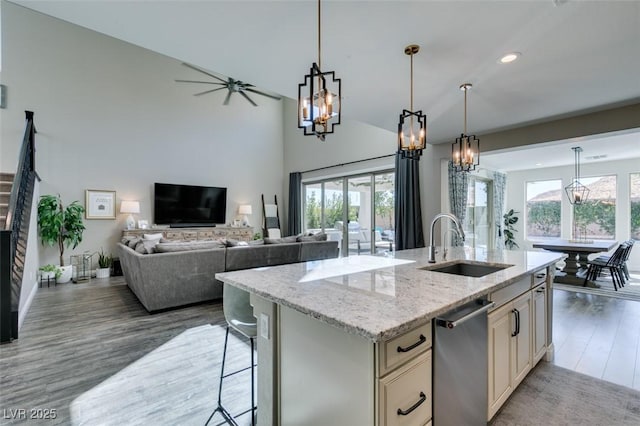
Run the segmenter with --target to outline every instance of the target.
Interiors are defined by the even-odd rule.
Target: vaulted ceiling
[[[515,1],[361,1],[333,0],[322,2],[322,68],[336,71],[343,83],[343,117],[396,131],[399,112],[409,107],[410,60],[404,53],[404,46],[414,43],[422,47],[414,59],[414,107],[427,113],[430,143],[447,143],[463,130],[463,93],[457,88],[466,81],[474,84],[468,98],[469,132],[479,134],[607,107],[640,102],[640,1],[583,1],[563,0]],[[261,88],[292,98],[297,98],[297,87],[317,57],[317,18],[315,1],[100,1],[31,1],[14,1],[24,6],[207,69],[252,83]],[[511,51],[521,52],[521,57],[511,64],[500,64],[498,58]],[[176,79],[199,77],[193,70],[183,67],[176,70]]]

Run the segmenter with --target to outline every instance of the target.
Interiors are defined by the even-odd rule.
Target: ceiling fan
[[[222,105],[228,105],[232,94],[234,93],[238,93],[254,106],[259,106],[248,96],[247,92],[253,93],[271,98],[279,101],[281,97],[272,95],[256,89],[254,85],[228,77],[226,80],[215,75],[207,71],[184,62],[183,65],[194,70],[213,78],[219,81],[201,81],[176,79],[175,82],[186,83],[195,83],[217,85],[221,87],[219,87],[194,94],[194,96],[199,96],[221,90],[227,89],[228,92]]]

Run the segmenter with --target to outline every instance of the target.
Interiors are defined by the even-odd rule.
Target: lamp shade
[[[239,208],[239,214],[244,215],[251,215],[252,213],[252,206],[250,205],[240,205]]]
[[[139,201],[122,201],[121,204],[120,209],[120,213],[129,213],[136,214],[140,213],[140,205]]]

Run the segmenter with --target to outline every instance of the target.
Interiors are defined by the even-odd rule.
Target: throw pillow
[[[288,243],[292,243],[297,242],[297,237],[295,236],[288,236],[290,237],[276,238],[265,238],[264,241],[265,244],[275,244]]]
[[[327,239],[327,234],[321,231],[315,234],[307,235],[302,235],[298,236],[296,240],[299,242],[321,241],[326,241]]]
[[[141,241],[141,239],[136,237],[133,237],[127,242],[127,246],[135,250],[136,245]]]
[[[153,239],[159,240],[164,237],[162,233],[155,233],[153,234],[143,234],[143,238],[147,240],[155,240]]]
[[[144,244],[146,249],[149,253],[153,253],[154,250],[153,250],[156,245],[160,242],[163,237],[163,233],[158,233],[154,234],[143,234],[143,238],[142,240]]]
[[[227,239],[226,242],[226,246],[229,247],[248,246],[249,246],[249,243],[245,241],[241,241],[233,239]]]
[[[150,254],[154,252],[154,247],[150,247],[146,245],[144,240],[139,240],[134,249],[137,252],[141,254]]]

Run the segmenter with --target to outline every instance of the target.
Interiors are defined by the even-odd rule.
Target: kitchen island
[[[387,257],[359,256],[216,274],[217,279],[249,292],[258,324],[258,421],[262,424],[348,425],[429,424],[431,417],[431,362],[432,320],[461,305],[482,298],[495,301],[496,313],[526,293],[531,296],[534,286],[545,285],[543,307],[551,306],[553,265],[564,257],[558,253],[511,251],[490,251],[458,248],[449,251],[448,261],[438,257],[435,264],[428,263],[426,249],[404,250]],[[490,358],[487,374],[494,376],[496,384],[490,383],[488,418],[499,407],[517,385],[518,372],[502,374],[492,370]],[[544,308],[540,318],[523,321],[527,324],[542,324],[542,351],[531,352],[527,365],[530,370],[539,354],[552,356],[551,309]],[[473,277],[433,271],[433,269],[462,261],[471,264],[495,266],[501,269],[481,277]],[[526,332],[527,348],[537,346],[534,333]],[[489,339],[503,349],[502,339],[492,335],[490,328]],[[540,312],[531,302],[527,302],[532,311]],[[495,360],[504,359],[505,354],[499,353]]]

